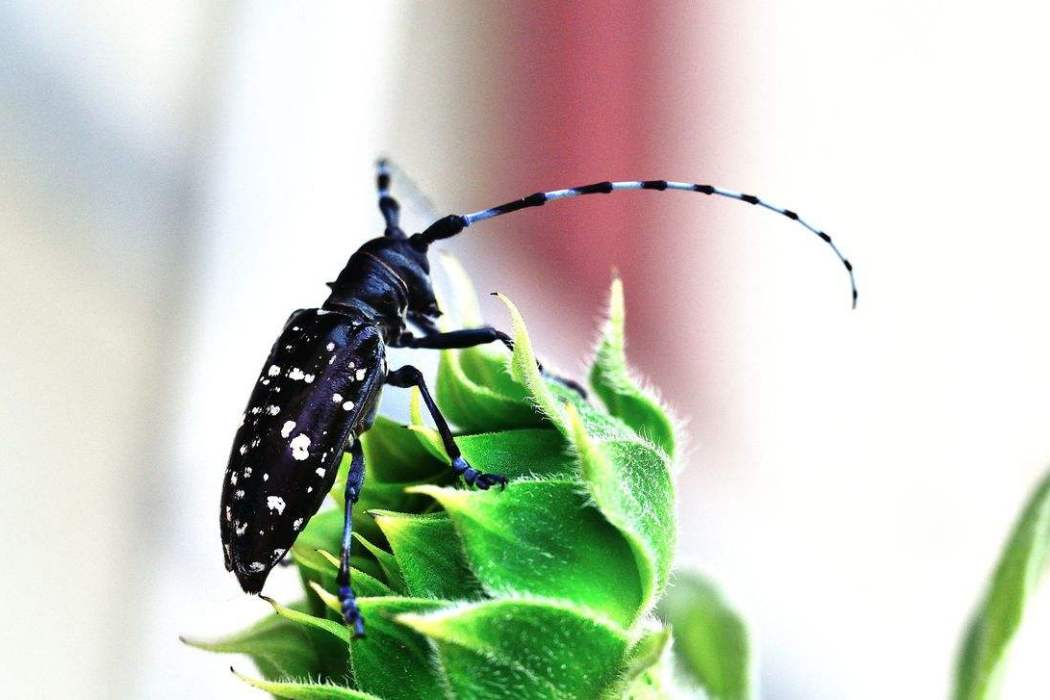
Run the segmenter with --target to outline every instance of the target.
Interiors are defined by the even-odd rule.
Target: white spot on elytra
[[[303,523],[304,519],[302,518],[297,518],[293,523],[293,530],[298,531],[301,527]]]
[[[316,472],[318,476],[323,478],[325,476],[326,470],[323,468],[319,468],[314,471]]]
[[[267,413],[272,416],[278,415],[280,411],[280,407],[272,404],[267,406]]]
[[[353,409],[355,405],[353,401],[348,401],[343,403],[343,406],[342,406],[344,410],[349,411]]]
[[[247,523],[241,523],[238,521],[235,529],[236,535],[241,536],[246,532],[247,527]]]
[[[312,493],[313,489],[313,487],[308,487],[306,491],[308,493]]]
[[[304,382],[308,384],[313,382],[315,378],[315,375],[311,374],[305,374],[304,377]]]
[[[248,568],[250,572],[257,573],[264,571],[266,567],[262,562],[256,562],[251,563]]]
[[[248,449],[247,445],[243,445],[243,444],[239,447],[239,451],[238,449],[240,455],[245,455],[248,450]]]
[[[273,550],[274,561],[278,561],[282,557],[287,550],[283,548],[278,548]]]
[[[242,499],[246,493],[242,490],[236,490],[234,494],[234,498],[237,500]]]
[[[260,413],[262,409],[259,407],[252,407],[250,411],[251,414],[256,415]]]
[[[342,401],[343,398],[341,394],[335,392],[332,396],[332,400],[334,403],[338,403]]]
[[[288,438],[296,425],[295,421],[286,421],[283,426],[281,432],[281,437]]]
[[[359,381],[363,380],[366,374],[366,371],[363,367],[362,369],[358,369],[356,373],[356,379]]]
[[[232,520],[232,510],[230,506],[226,506],[225,509],[225,515],[226,519],[228,522]]]
[[[243,474],[245,478],[250,478],[253,470],[252,467],[245,467],[243,471]]]
[[[280,374],[281,368],[276,365],[271,365],[268,370],[268,375],[272,377]]]
[[[304,379],[305,375],[301,369],[296,367],[291,370],[288,375],[289,379],[294,380],[300,380]]]
[[[269,476],[268,473],[264,473],[263,476],[263,481],[268,481]]]
[[[280,496],[269,496],[267,499],[267,506],[270,511],[276,510],[278,514],[282,514],[286,506],[285,501]]]
[[[237,475],[236,473],[231,473],[230,478],[230,484],[232,485],[236,485],[238,480]]]
[[[305,460],[309,457],[308,448],[311,443],[310,438],[304,434],[300,434],[292,439],[290,443],[293,458],[299,461]]]
[[[297,326],[293,326],[291,330],[294,331],[299,331],[300,329],[301,328]]]
[[[330,342],[326,345],[326,349],[329,351],[333,351],[335,347],[335,346],[334,342]]]

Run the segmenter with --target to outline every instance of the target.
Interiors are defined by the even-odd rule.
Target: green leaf
[[[468,463],[482,471],[502,474],[510,479],[523,477],[578,478],[579,471],[570,454],[568,444],[560,433],[550,428],[509,430],[456,437],[456,442]]]
[[[503,371],[504,364],[502,359],[475,349],[442,351],[439,363],[436,385],[436,390],[438,401],[446,418],[462,430],[468,432],[484,432],[496,430],[539,426],[543,424],[543,420],[526,397],[524,389],[520,386],[514,394],[501,393],[491,385],[470,377],[471,374],[493,374],[496,370]],[[471,363],[485,369],[467,373]]]
[[[292,556],[298,567],[301,579],[307,584],[316,581],[326,588],[333,588],[338,566],[338,558],[341,554],[341,541],[343,525],[343,513],[341,509],[330,509],[315,515],[293,545]],[[368,551],[359,546],[352,549],[351,565],[363,574],[373,579],[384,579],[385,575],[379,565]],[[307,600],[313,613],[318,615],[322,614],[322,607],[313,592],[307,587]],[[372,523],[375,532],[382,536],[370,517],[363,511],[355,515],[355,531],[362,521]],[[334,566],[329,559],[334,556],[335,560]]]
[[[407,587],[398,563],[393,554],[370,542],[355,531],[352,536],[366,548],[377,560],[391,588],[398,593],[407,593]]]
[[[336,686],[330,684],[292,681],[275,682],[257,679],[241,674],[231,668],[234,674],[247,684],[281,698],[286,698],[292,700],[383,700],[376,696],[348,688]]]
[[[353,530],[372,542],[385,544],[385,539],[381,531],[367,512],[374,510],[387,510],[403,512],[418,512],[426,508],[431,502],[418,494],[407,493],[405,487],[424,484],[447,484],[453,482],[454,476],[448,467],[447,460],[436,463],[441,465],[439,471],[422,481],[399,483],[388,483],[370,477],[370,471],[367,461],[364,488],[358,501],[353,507]],[[339,551],[339,545],[332,543],[341,541],[343,507],[341,500],[336,522],[327,523],[327,534],[334,537],[325,543],[325,548],[329,551]],[[342,499],[349,460],[344,460],[332,492],[334,498]],[[412,430],[404,429],[405,433],[412,434]]]
[[[660,454],[636,442],[615,442],[597,443],[592,441],[575,407],[569,406],[566,411],[585,483],[594,501],[607,520],[621,532],[630,545],[643,585],[642,612],[647,611],[655,602],[666,586],[672,564],[676,534],[673,485],[668,463]]]
[[[249,655],[266,679],[288,677],[317,677],[343,680],[349,671],[347,663],[348,658],[339,658],[328,634],[312,628],[307,628],[276,613],[267,617],[244,631],[216,640],[199,640],[181,637],[181,641],[191,646],[213,652]],[[305,615],[306,606],[305,601],[286,608]]]
[[[397,622],[396,617],[403,613],[421,613],[431,611],[448,604],[441,601],[406,598],[386,597],[371,598],[357,597],[357,603],[367,626],[366,637],[352,640],[350,648],[355,678],[359,687],[389,700],[437,697],[443,695],[440,677],[430,660],[429,644],[417,633]],[[337,596],[320,589],[315,591],[332,611],[339,612],[341,607]]]
[[[1003,551],[984,598],[969,626],[957,664],[954,696],[955,700],[986,700],[998,697],[998,687],[1004,670],[1009,647],[1021,623],[1025,609],[1044,571],[1050,549],[1050,475],[1047,475],[1032,494]]]
[[[514,348],[510,364],[510,375],[519,384],[525,387],[529,398],[541,414],[555,427],[564,434],[568,434],[569,430],[560,403],[556,401],[548,386],[548,382],[541,375],[524,320],[517,308],[511,301],[501,294],[496,293],[497,298],[507,307],[512,321]]]
[[[622,281],[618,278],[614,278],[611,289],[608,320],[597,348],[590,376],[592,386],[612,415],[622,420],[644,439],[660,447],[668,455],[673,457],[675,452],[675,434],[673,422],[654,396],[642,389],[629,371],[626,360],[624,335],[625,323],[625,308]]]
[[[627,648],[627,639],[622,631],[568,604],[541,600],[501,600],[459,606],[428,614],[402,614],[399,621],[434,640],[453,697],[527,700],[598,698],[617,680],[617,671]]]
[[[369,477],[385,483],[406,483],[424,480],[441,471],[444,465],[433,457],[419,439],[410,432],[404,425],[383,416],[378,416],[370,429],[361,436],[362,446]]]
[[[709,697],[721,700],[744,700],[752,696],[751,650],[747,630],[741,618],[729,607],[715,587],[705,579],[695,574],[678,574],[659,608],[659,616],[671,625],[674,638],[674,648],[679,667],[687,678],[705,690]]]
[[[477,384],[488,387],[500,395],[525,403],[526,399],[523,387],[512,379],[507,369],[507,353],[502,344],[494,342],[488,345],[464,349],[458,356],[463,371],[469,379]],[[441,260],[453,285],[453,292],[456,300],[459,322],[456,326],[442,325],[443,330],[456,330],[460,328],[474,328],[486,325],[482,317],[476,291],[468,275],[456,259],[447,256]]]
[[[448,515],[444,513],[413,515],[381,511],[372,513],[389,542],[410,596],[419,598],[456,599],[475,599],[481,596],[480,586],[469,570],[463,551],[463,546]]]
[[[434,487],[416,487],[417,491],[433,496],[448,512],[464,546],[468,563],[485,590],[492,596],[528,594],[573,601],[624,626],[630,626],[642,611],[641,584],[631,551],[623,538],[579,492],[575,483],[562,481],[517,481],[505,490],[475,491]]]
[[[351,581],[355,594],[359,596],[392,596],[396,593],[376,576],[354,567],[352,557],[351,574]],[[333,582],[340,563],[340,558],[323,550],[318,551],[327,561],[331,567]],[[324,585],[317,583],[327,590],[335,590],[335,585]]]

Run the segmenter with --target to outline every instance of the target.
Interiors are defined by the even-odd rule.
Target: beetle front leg
[[[341,550],[340,566],[336,579],[343,617],[347,624],[353,627],[355,639],[365,635],[364,622],[356,603],[356,599],[350,584],[350,555],[352,539],[352,508],[359,498],[364,478],[364,459],[360,441],[355,440],[350,449],[351,461],[347,476],[345,491],[345,511]]]
[[[436,425],[454,471],[461,476],[468,485],[484,490],[498,484],[501,488],[505,488],[507,481],[506,477],[498,474],[482,473],[471,467],[463,457],[453,438],[451,430],[430,394],[420,371],[413,366],[407,365],[387,374],[386,383],[399,388],[418,388]]]
[[[425,335],[418,337],[406,332],[397,339],[395,346],[424,349],[457,349],[468,348],[497,341],[501,342],[512,353],[514,349],[513,339],[507,334],[491,326],[444,332],[438,331],[427,318],[411,317],[411,321],[424,330]],[[583,398],[587,399],[587,392],[578,382],[546,371],[538,359],[536,363],[540,373],[576,392]]]

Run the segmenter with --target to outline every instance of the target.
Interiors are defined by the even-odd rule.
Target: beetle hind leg
[[[353,628],[355,638],[365,637],[364,620],[357,605],[355,595],[350,584],[350,555],[352,540],[352,506],[358,501],[364,478],[364,456],[359,441],[355,441],[350,449],[351,455],[351,462],[347,477],[345,492],[345,512],[340,565],[336,580],[343,618],[348,625]]]

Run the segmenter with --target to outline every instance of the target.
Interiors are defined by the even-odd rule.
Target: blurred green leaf
[[[662,628],[644,635],[630,652],[622,682],[622,688],[617,688],[616,697],[621,697],[625,700],[661,700],[671,696],[674,686],[671,671],[670,653],[671,645],[670,629]]]
[[[627,640],[623,631],[564,603],[540,600],[500,600],[460,606],[428,614],[402,614],[397,620],[435,641],[440,662],[453,697],[527,700],[597,698],[617,680],[617,669],[627,650]]]
[[[487,593],[495,597],[526,594],[573,601],[626,627],[632,624],[641,612],[642,594],[638,571],[627,544],[618,531],[611,527],[570,483],[556,481],[517,481],[504,492],[498,490],[478,491],[432,487],[418,487],[420,491],[434,496],[449,513],[465,549],[467,562]]]
[[[956,669],[955,700],[988,700],[999,697],[998,689],[1005,666],[1009,647],[1022,621],[1025,609],[1044,571],[1050,549],[1050,475],[1047,475],[1034,491],[1019,519],[1003,551],[984,598],[972,620],[965,636]]]
[[[625,309],[622,281],[616,277],[612,284],[608,319],[597,349],[590,376],[592,386],[612,415],[622,420],[644,439],[660,447],[668,456],[673,457],[675,452],[675,434],[673,422],[654,396],[642,389],[629,371],[626,360],[624,335],[625,325]]]
[[[711,698],[719,700],[745,700],[752,697],[751,649],[747,630],[741,618],[730,608],[716,588],[705,579],[695,574],[678,573],[659,608],[659,616],[671,625],[678,666],[688,679],[701,687]]]

